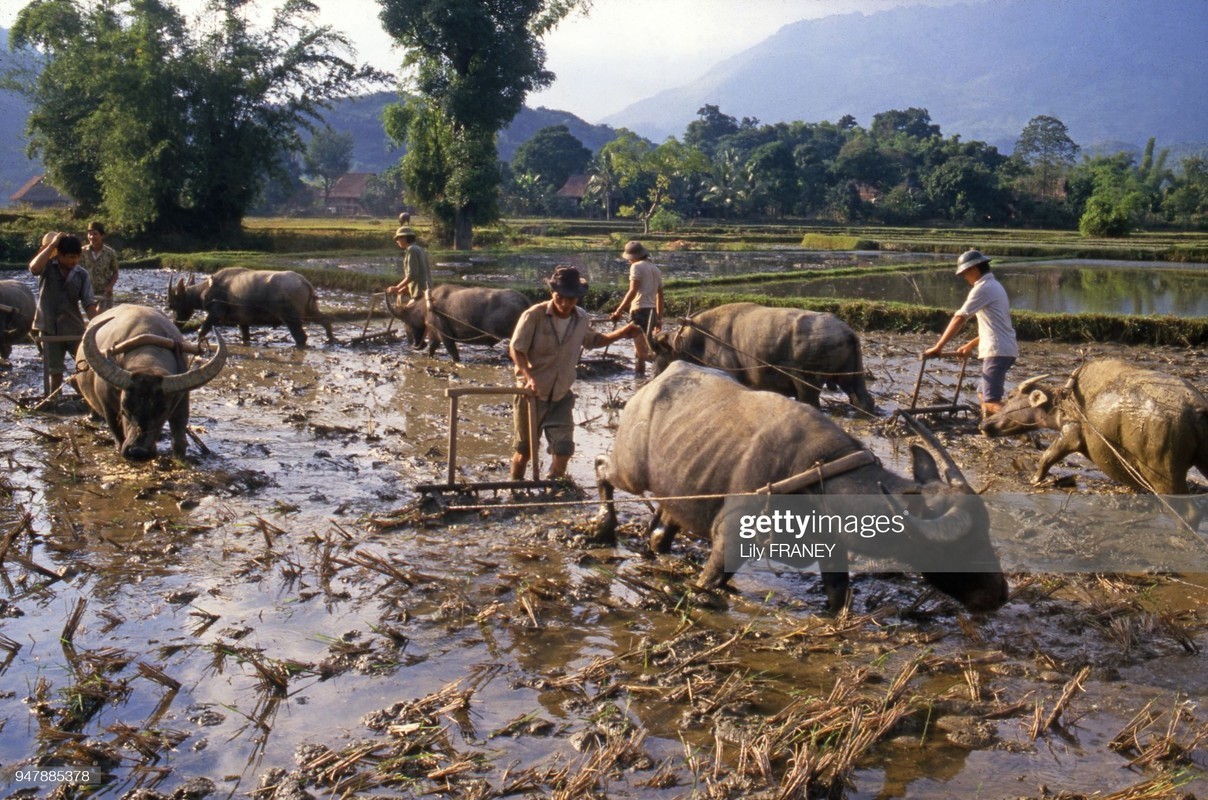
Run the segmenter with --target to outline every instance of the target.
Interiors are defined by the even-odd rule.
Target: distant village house
[[[373,173],[346,173],[337,179],[328,196],[328,212],[337,216],[348,216],[365,215],[367,212],[362,203],[362,198],[365,194],[373,177]]]
[[[39,174],[28,181],[16,192],[9,196],[10,204],[36,209],[70,208],[74,204],[74,200],[46,183],[44,174]]]

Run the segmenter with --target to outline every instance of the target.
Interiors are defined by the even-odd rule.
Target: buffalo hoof
[[[727,583],[730,576],[721,568],[706,564],[701,574],[696,583],[697,586],[702,589],[714,590],[723,588]]]
[[[649,547],[652,553],[659,554],[669,554],[672,549],[671,544],[673,540],[665,527],[659,527],[650,534],[649,541]]]
[[[593,520],[593,542],[603,546],[613,547],[617,545],[616,526],[616,519],[604,511]]]

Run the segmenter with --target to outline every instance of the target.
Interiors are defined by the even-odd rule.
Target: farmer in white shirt
[[[1009,301],[1006,291],[991,272],[989,258],[977,250],[968,250],[960,256],[956,271],[972,287],[963,305],[954,315],[936,344],[922,353],[924,358],[941,354],[945,345],[961,331],[970,316],[977,316],[978,335],[955,351],[962,355],[969,355],[976,347],[982,363],[982,373],[978,392],[983,417],[987,417],[1002,409],[1006,373],[1014,363],[1019,353],[1015,332],[1011,323]]]

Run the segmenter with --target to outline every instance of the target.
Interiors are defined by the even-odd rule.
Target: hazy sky
[[[553,87],[529,97],[527,104],[567,110],[593,123],[657,92],[690,82],[703,74],[710,66],[763,40],[783,26],[797,20],[855,11],[870,12],[901,5],[948,4],[961,0],[595,0],[588,15],[570,17],[546,38],[547,67],[558,75]],[[396,72],[403,57],[380,26],[378,0],[314,0],[320,9],[319,21],[345,33],[356,43],[359,58],[389,72]],[[10,27],[23,0],[0,0],[0,27]],[[174,0],[187,15],[205,6],[204,0]],[[267,17],[278,4],[255,0],[252,4]]]

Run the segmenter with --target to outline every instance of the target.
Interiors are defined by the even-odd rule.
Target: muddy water
[[[16,531],[0,582],[0,761],[6,769],[41,758],[97,767],[109,777],[101,794],[116,797],[139,785],[170,794],[195,778],[209,779],[217,796],[244,794],[293,770],[315,795],[341,792],[315,755],[328,747],[350,759],[339,779],[370,775],[412,723],[442,730],[413,786],[464,798],[535,766],[534,785],[553,792],[558,768],[579,772],[595,741],[644,734],[639,758],[611,764],[598,788],[606,797],[684,797],[713,786],[722,797],[765,786],[739,756],[740,746],[791,702],[851,685],[874,706],[903,668],[921,663],[906,692],[910,712],[857,765],[847,797],[1013,797],[1059,791],[1117,790],[1158,773],[1123,769],[1130,757],[1106,746],[1150,700],[1161,733],[1175,708],[1187,714],[1175,731],[1184,742],[1204,720],[1205,663],[1175,632],[1202,646],[1206,597],[1201,575],[1149,584],[1081,577],[1013,576],[1013,602],[989,620],[967,620],[947,600],[925,599],[916,578],[857,576],[854,623],[825,617],[818,579],[791,573],[740,573],[733,596],[718,597],[687,591],[702,549],[692,541],[658,561],[642,556],[642,505],[626,506],[622,547],[593,550],[582,541],[592,507],[574,504],[432,516],[415,513],[415,483],[443,480],[448,440],[444,387],[508,384],[503,350],[465,348],[462,366],[409,353],[398,342],[292,349],[285,331],[258,330],[251,345],[234,344],[227,370],[193,397],[193,425],[210,454],[191,446],[188,460],[129,465],[119,459],[106,431],[83,415],[32,414],[16,406],[40,384],[36,355],[22,346],[0,378],[0,456],[6,466],[0,532]],[[627,347],[613,347],[602,361],[595,353],[581,385],[574,480],[590,488],[592,456],[608,447],[615,406],[634,390]],[[505,401],[464,403],[460,417],[459,474],[472,481],[505,477],[511,414]],[[1022,490],[1036,453],[1020,442],[991,442],[971,435],[971,422],[938,425],[974,483]],[[869,335],[864,346],[878,404],[887,410],[907,401],[916,376],[921,337]],[[454,681],[471,695],[460,710],[397,718],[393,734],[373,728],[386,709],[432,696]],[[850,419],[834,408],[842,423],[868,441],[891,468],[907,472],[907,449],[887,425]],[[1117,353],[1204,380],[1201,353],[1097,347],[1093,355]],[[1047,713],[1083,665],[1093,668],[1054,729],[1032,740],[1028,731],[1036,702]],[[1086,462],[1071,460],[1056,471],[1074,476],[1083,492],[1120,491]],[[1069,347],[1032,345],[1027,366],[1057,372],[1075,357]],[[164,276],[131,277],[127,299],[155,298]],[[949,396],[955,375],[941,369],[925,381],[924,396]],[[782,775],[788,749],[771,754],[771,775]],[[349,322],[336,330],[344,342],[361,331]],[[441,769],[466,762],[473,768],[438,778]],[[324,302],[354,308],[361,298],[335,297]]]

